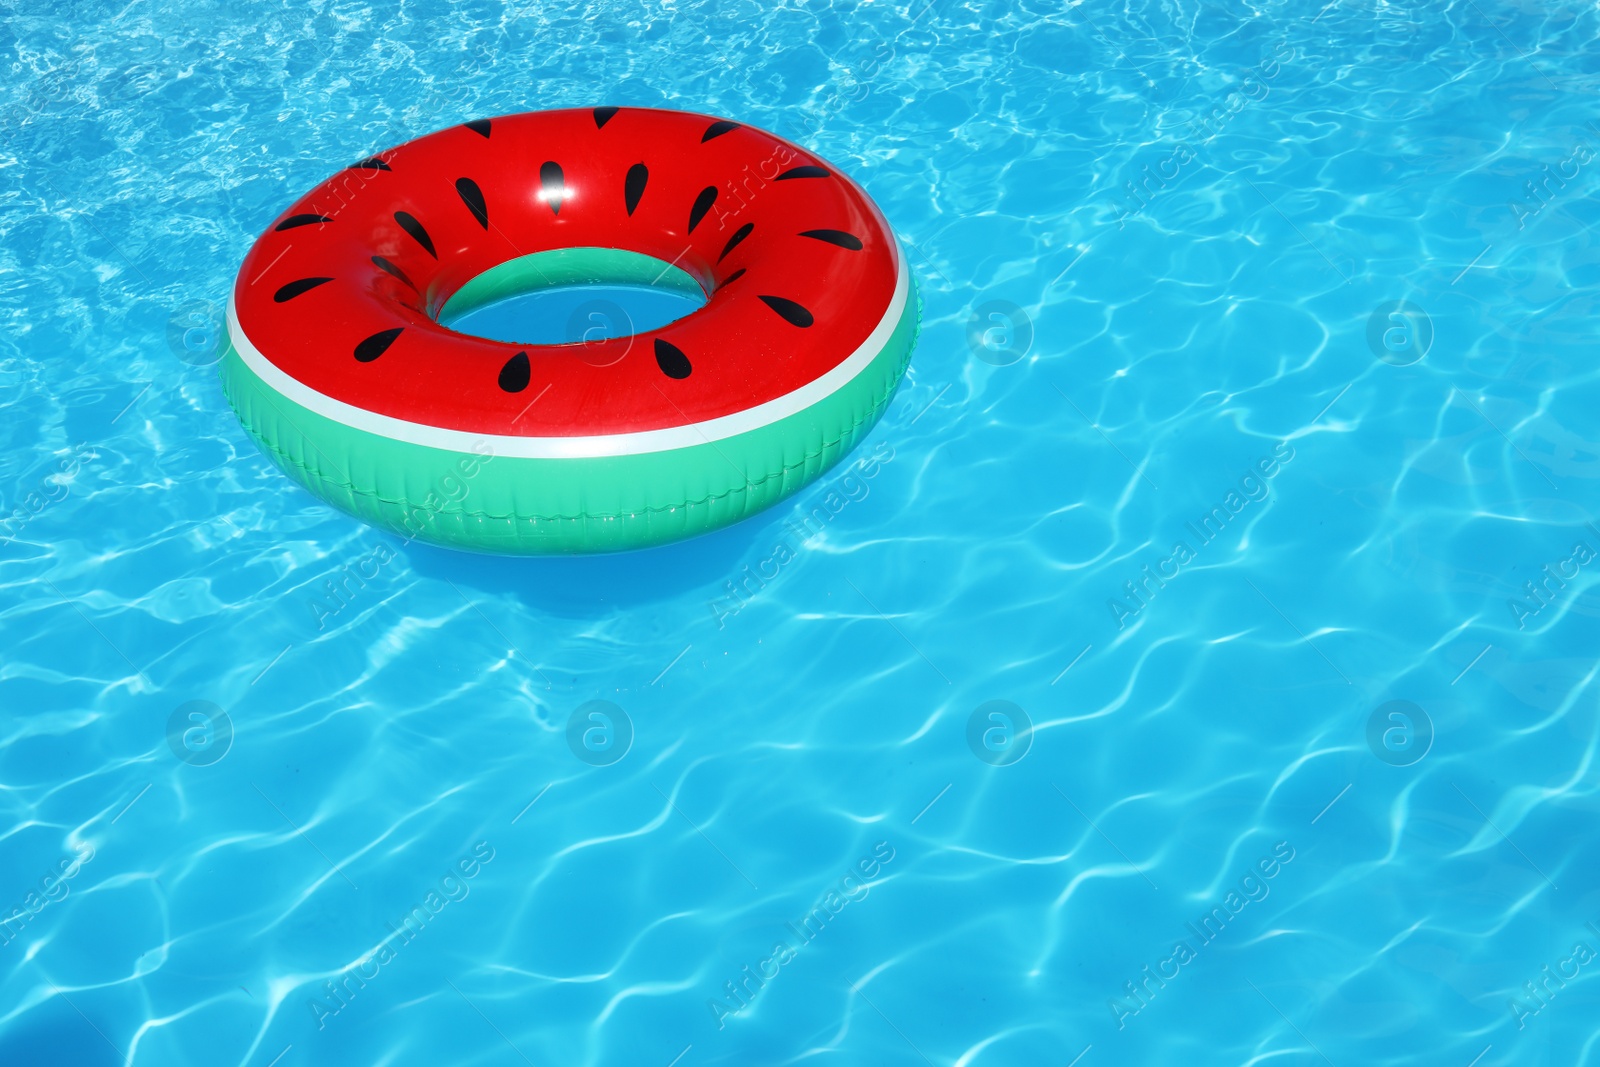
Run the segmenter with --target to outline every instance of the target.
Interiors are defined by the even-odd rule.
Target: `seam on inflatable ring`
[[[587,519],[612,521],[643,515],[668,513],[684,508],[705,506],[730,497],[739,492],[757,489],[775,478],[781,478],[793,470],[801,469],[830,449],[857,435],[863,425],[874,421],[888,399],[887,393],[873,402],[868,416],[853,422],[849,433],[822,444],[816,451],[808,451],[800,462],[782,467],[721,493],[662,507],[645,507],[625,513],[585,512],[573,515],[500,514],[478,511],[436,509],[429,514],[471,520],[555,522]],[[381,504],[420,511],[428,510],[409,501],[395,500],[374,491],[364,490],[325,475],[321,472],[300,462],[264,440],[247,420],[240,416],[253,438],[288,465],[324,484],[337,487],[352,496],[373,500]]]
[[[876,422],[902,380],[920,333],[923,305],[919,288],[917,292],[916,321],[909,341],[886,390],[873,401],[866,416],[854,421],[849,432],[823,444],[816,451],[808,451],[801,462],[765,474],[759,479],[717,494],[664,507],[647,507],[625,513],[586,512],[575,515],[497,514],[439,509],[431,513],[466,520],[557,522],[587,520],[614,521],[636,516],[671,512],[681,508],[706,506],[728,498],[741,491],[748,491],[805,466],[845,440],[854,438],[866,423]],[[267,440],[229,396],[230,406],[258,446],[304,474],[315,475],[315,480],[342,489],[351,496],[373,500],[381,504],[403,508],[412,506],[409,501],[394,500],[373,491],[367,491],[325,475],[298,461]],[[309,440],[303,432],[297,431],[301,437]]]

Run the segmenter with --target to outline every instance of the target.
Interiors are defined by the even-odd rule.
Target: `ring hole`
[[[578,248],[537,253],[504,263],[470,280],[439,309],[438,322],[457,332],[497,341],[526,345],[592,344],[599,341],[653,331],[689,315],[707,304],[706,295],[694,278],[677,267],[653,257],[614,249]]]
[[[454,331],[488,339],[523,345],[547,345],[586,343],[656,330],[703,307],[706,299],[669,290],[638,286],[602,285],[558,286],[502,299],[479,307],[446,324]]]

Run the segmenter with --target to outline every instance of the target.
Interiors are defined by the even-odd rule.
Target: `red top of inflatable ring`
[[[483,434],[541,436],[615,434],[677,426],[732,414],[787,394],[840,364],[866,340],[892,303],[899,267],[894,238],[881,214],[857,185],[811,154],[764,131],[711,117],[676,111],[610,107],[519,114],[445,129],[359,162],[310,191],[259,238],[245,259],[233,292],[239,329],[265,359],[295,380],[335,400],[406,421]],[[544,346],[514,345],[460,334],[439,325],[433,316],[470,278],[520,255],[571,247],[609,247],[640,252],[681,267],[710,294],[707,306],[658,330],[587,344]]]

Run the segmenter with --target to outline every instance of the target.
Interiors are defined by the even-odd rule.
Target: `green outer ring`
[[[448,547],[495,554],[534,555],[609,552],[653,546],[715,530],[743,519],[799,491],[840,461],[879,419],[906,370],[920,328],[921,300],[913,274],[904,311],[883,349],[861,373],[828,397],[777,422],[712,443],[637,455],[549,459],[494,457],[403,442],[348,426],[304,408],[268,386],[244,362],[230,342],[218,367],[224,392],[247,433],[283,471],[323,501],[398,535]]]

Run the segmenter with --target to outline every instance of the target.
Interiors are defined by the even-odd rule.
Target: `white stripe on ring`
[[[246,366],[273,390],[305,408],[348,427],[398,441],[459,452],[473,452],[473,445],[489,444],[495,456],[548,459],[622,456],[673,450],[721,440],[764,427],[813,406],[838,391],[863,372],[884,349],[899,324],[909,296],[909,275],[905,258],[895,240],[897,278],[894,293],[885,314],[866,340],[848,357],[826,373],[787,394],[743,411],[701,422],[653,430],[608,435],[551,437],[484,434],[417,423],[376,413],[327,396],[297,380],[271,362],[246,336],[238,320],[234,296],[230,293],[226,316],[230,339]]]

